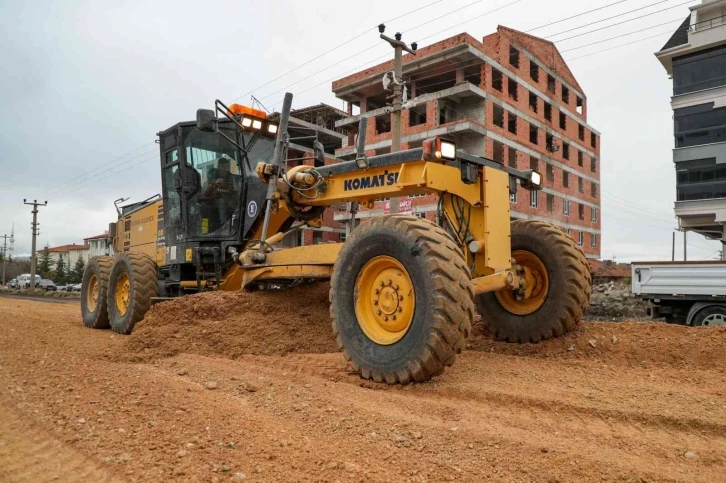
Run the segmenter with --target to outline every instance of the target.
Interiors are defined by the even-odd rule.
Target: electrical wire
[[[676,22],[683,22],[683,18],[679,18],[666,22],[649,27],[630,32],[598,41],[572,48],[560,51],[560,53],[563,53],[572,51],[577,50],[602,43],[628,36],[642,32]]]
[[[631,45],[645,41],[651,39],[665,35],[671,35],[674,33],[671,31],[667,32],[662,32],[658,34],[640,39],[627,43],[619,45],[609,48],[593,52],[577,57],[565,59],[566,62],[570,62],[584,58],[594,55],[606,52],[623,47]]]
[[[563,22],[575,18],[597,11],[602,10],[611,6],[623,3],[629,0],[620,0],[613,3],[608,4],[604,6],[589,10],[575,15],[557,20],[525,31],[527,33],[543,28]]]

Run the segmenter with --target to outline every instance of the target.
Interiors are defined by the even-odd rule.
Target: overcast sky
[[[116,217],[112,201],[123,196],[139,200],[161,191],[155,134],[181,120],[192,120],[198,107],[211,107],[215,99],[249,101],[250,91],[270,109],[279,109],[285,89],[295,93],[294,108],[324,102],[342,108],[344,104],[331,94],[331,80],[380,62],[379,57],[391,55],[391,48],[378,39],[376,25],[407,13],[418,3],[420,10],[388,22],[389,32],[403,31],[404,40],[424,46],[464,31],[479,39],[495,31],[498,24],[525,31],[617,0],[578,1],[500,0],[459,0],[408,2],[374,0],[344,7],[339,1],[209,1],[24,2],[0,0],[0,42],[3,46],[0,93],[0,236],[15,227],[17,255],[30,253],[30,207],[22,205],[23,198],[49,201],[40,211],[39,246],[72,243],[103,232]],[[670,259],[672,230],[677,226],[673,213],[675,178],[672,160],[671,80],[654,56],[689,11],[683,1],[671,0],[588,27],[554,36],[560,32],[651,4],[657,0],[626,0],[605,9],[531,32],[555,41],[670,7],[666,11],[557,43],[588,98],[588,122],[602,132],[602,257],[625,261],[637,259]],[[713,259],[720,244],[689,233],[689,259]],[[273,79],[359,34],[358,38],[281,78]],[[682,236],[678,234],[676,251],[682,257]],[[599,52],[634,41],[632,45]]]

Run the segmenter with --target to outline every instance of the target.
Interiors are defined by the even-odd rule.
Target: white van
[[[22,289],[23,288],[30,288],[31,274],[22,274],[17,277],[17,287]],[[35,284],[37,287],[42,277],[36,274],[35,277]]]

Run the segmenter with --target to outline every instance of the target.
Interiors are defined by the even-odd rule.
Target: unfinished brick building
[[[409,99],[402,114],[402,149],[419,147],[424,139],[437,135],[445,136],[456,142],[459,148],[522,169],[535,169],[542,173],[544,188],[541,192],[529,192],[521,188],[511,198],[511,218],[530,218],[551,221],[569,232],[590,258],[600,258],[600,135],[587,121],[587,97],[552,42],[501,26],[495,32],[480,41],[463,33],[421,49],[414,55],[403,56],[403,75]],[[369,155],[391,152],[390,112],[381,80],[383,73],[393,69],[392,60],[333,82],[333,93],[347,103],[347,117],[336,121],[336,128],[348,130],[348,138],[336,152],[338,158],[343,160],[355,158],[354,139],[361,114],[367,117],[366,148]],[[434,219],[436,207],[436,195],[403,200],[402,210]],[[359,213],[358,217],[377,216],[388,210],[383,200],[375,210]],[[346,212],[335,213],[335,220],[344,221],[350,217]],[[354,106],[360,109],[360,114],[353,116]]]

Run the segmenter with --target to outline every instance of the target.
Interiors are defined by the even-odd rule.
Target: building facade
[[[79,258],[83,259],[84,263],[88,261],[89,255],[89,245],[81,245],[73,243],[73,244],[64,245],[40,250],[36,253],[36,260],[39,263],[43,256],[45,251],[48,251],[51,264],[51,269],[56,269],[59,261],[62,260],[66,270],[71,269],[74,267]]]
[[[675,213],[682,229],[694,231],[713,239],[724,241],[726,237],[726,0],[706,0],[690,9],[690,13],[662,49],[655,54],[673,80],[673,94],[671,101],[673,112],[675,146],[673,150],[673,160],[676,171],[676,190]]]
[[[105,256],[113,256],[114,254],[112,241],[107,231],[106,233],[86,238],[84,238],[84,243],[89,247],[88,252],[88,257]]]
[[[600,192],[600,133],[587,123],[587,98],[553,43],[500,25],[496,32],[480,40],[463,33],[418,50],[416,54],[403,57],[403,75],[409,98],[402,113],[402,149],[420,147],[424,139],[434,136],[446,137],[457,143],[458,148],[522,170],[535,169],[542,174],[544,189],[539,192],[529,192],[520,187],[511,198],[511,217],[549,221],[563,228],[580,244],[588,257],[599,258],[601,245]],[[355,158],[354,138],[361,115],[367,117],[366,138],[366,155],[389,153],[391,144],[390,109],[381,80],[384,73],[393,69],[392,60],[336,81],[332,85],[335,96],[347,102],[347,117],[336,122],[336,127],[348,129],[348,141],[335,153],[342,160]],[[401,200],[401,210],[434,219],[437,205],[436,194]],[[387,200],[381,200],[376,209],[359,213],[358,217],[379,216],[388,210]],[[344,211],[333,214],[336,221],[345,221],[351,216]],[[353,106],[360,108],[360,114],[354,115]]]

